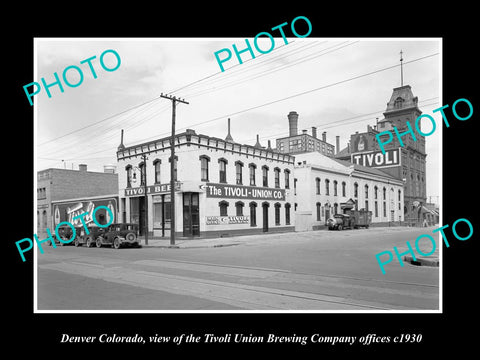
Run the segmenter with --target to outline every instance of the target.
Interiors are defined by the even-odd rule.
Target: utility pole
[[[172,121],[171,142],[170,172],[170,181],[171,213],[171,220],[170,241],[170,245],[175,245],[175,182],[176,180],[174,175],[175,165],[175,127],[176,105],[176,101],[186,104],[190,104],[187,102],[179,98],[178,99],[174,96],[163,95],[163,92],[160,97],[168,99],[172,101]]]
[[[148,245],[148,203],[147,188],[146,167],[146,154],[143,154],[142,159],[143,157],[143,172],[144,192],[145,213],[145,245]]]
[[[400,53],[400,57],[401,73],[401,86],[403,86],[403,50],[401,50]]]

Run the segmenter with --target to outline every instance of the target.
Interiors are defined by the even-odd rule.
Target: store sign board
[[[258,187],[248,186],[234,185],[210,183],[207,183],[205,188],[207,197],[212,198],[227,198],[238,199],[261,200],[276,200],[280,201],[285,200],[285,190],[283,189]]]
[[[220,225],[239,224],[249,224],[249,216],[206,216],[206,225]]]
[[[159,184],[147,186],[147,194],[156,194],[169,193],[171,189],[170,183],[166,184]],[[125,196],[140,196],[145,194],[144,191],[145,191],[144,186],[140,186],[142,187],[130,188],[126,188],[125,191]],[[177,191],[181,190],[181,183],[177,182],[175,184],[175,190]]]
[[[400,147],[395,149],[391,149],[385,150],[385,154],[380,151],[374,151],[358,153],[352,153],[351,158],[352,163],[368,167],[378,168],[398,166],[401,165],[401,158]]]

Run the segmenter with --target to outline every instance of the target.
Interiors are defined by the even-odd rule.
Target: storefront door
[[[268,212],[269,204],[264,203],[262,206],[263,210],[263,232],[268,232],[269,230],[268,217]]]
[[[199,194],[186,192],[187,193],[183,193],[183,236],[187,237],[200,236],[199,215]]]

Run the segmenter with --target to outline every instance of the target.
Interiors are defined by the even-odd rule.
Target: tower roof
[[[411,89],[411,85],[403,85],[405,86],[398,87],[393,89],[393,92],[389,102],[387,103],[387,107],[386,112],[401,110],[401,109],[416,108],[418,111],[418,97],[414,96]]]

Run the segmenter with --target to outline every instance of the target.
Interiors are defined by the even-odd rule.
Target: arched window
[[[289,181],[290,171],[289,169],[285,169],[284,171],[285,175],[285,189],[289,189]]]
[[[276,203],[274,204],[275,210],[275,225],[280,225],[280,211],[281,205],[280,203]]]
[[[256,165],[254,163],[250,163],[249,166],[249,170],[250,184],[251,186],[255,186],[256,185],[255,176]]]
[[[237,201],[235,204],[236,212],[236,216],[243,216],[243,211],[244,203],[241,201]]]
[[[291,205],[288,203],[286,203],[285,206],[285,223],[286,225],[290,225],[290,211]]]
[[[225,183],[227,182],[226,175],[226,166],[228,163],[227,159],[221,158],[219,160],[218,158],[219,168],[219,182],[221,183]]]
[[[156,159],[153,161],[153,165],[155,170],[155,183],[158,184],[161,182],[160,178],[161,172],[160,174],[161,165],[161,161],[160,159]]]
[[[257,206],[256,202],[251,202],[249,203],[250,213],[250,225],[251,227],[255,227],[256,225],[256,210]]]
[[[127,173],[127,188],[130,188],[131,186],[132,169],[132,164],[131,166],[130,164],[126,166],[125,169]]]
[[[268,166],[264,165],[263,167],[262,165],[262,186],[264,187],[268,187],[268,170],[269,170]]]
[[[354,197],[358,197],[358,183],[355,182],[354,185]]]
[[[235,162],[236,172],[236,184],[238,185],[242,185],[243,181],[243,162],[239,161],[237,161]]]
[[[274,167],[274,184],[275,188],[280,188],[280,169],[276,167],[275,169]]]
[[[376,186],[374,186],[374,199],[378,199],[378,187]]]
[[[317,221],[321,221],[321,204],[322,203],[318,202],[316,204],[316,219]]]
[[[337,193],[337,187],[338,183],[335,179],[333,182],[334,192],[334,196],[335,196],[339,195]]]
[[[320,193],[320,178],[317,177],[315,180],[316,184],[316,194],[319,195]]]
[[[404,101],[404,99],[400,97],[397,97],[394,102],[394,108],[402,108]]]
[[[366,183],[365,188],[365,198],[368,199],[368,193],[369,187]]]
[[[329,179],[326,179],[325,182],[326,195],[329,195],[329,183],[330,183]]]
[[[199,159],[201,163],[201,181],[209,181],[209,167],[210,157],[209,157],[205,155],[201,155],[199,158]]]
[[[226,201],[224,200],[219,202],[220,216],[228,216],[228,212],[227,209],[229,205],[230,204]]]
[[[346,197],[346,183],[344,182],[342,182],[342,196],[345,197]]]

